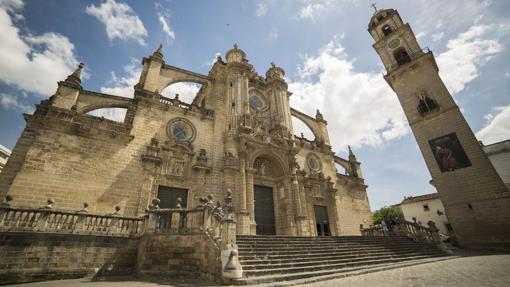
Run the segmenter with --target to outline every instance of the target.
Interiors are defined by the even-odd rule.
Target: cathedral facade
[[[360,165],[350,148],[347,160],[334,155],[328,134],[327,123],[318,110],[316,116],[309,116],[289,106],[290,93],[284,78],[284,70],[272,64],[263,77],[257,73],[242,50],[235,46],[225,56],[225,61],[219,57],[207,75],[191,72],[165,63],[161,47],[149,57],[142,60],[143,67],[139,82],[134,86],[134,98],[126,98],[86,90],[81,85],[80,77],[82,65],[64,81],[60,82],[56,93],[49,99],[41,102],[33,114],[25,114],[26,126],[12,153],[11,157],[0,176],[0,195],[11,195],[15,206],[39,207],[51,197],[56,209],[79,210],[86,202],[90,212],[109,213],[117,206],[124,215],[141,216],[155,198],[159,199],[159,208],[194,208],[198,203],[198,198],[210,195],[217,199],[223,198],[227,191],[231,191],[235,208],[238,234],[267,234],[305,236],[359,234],[361,226],[371,224],[371,213]],[[165,98],[160,93],[167,87],[178,82],[191,82],[203,85],[190,105],[177,98]],[[88,112],[105,108],[121,108],[127,110],[123,123],[89,115]],[[314,139],[293,135],[292,116],[304,122],[314,134]]]

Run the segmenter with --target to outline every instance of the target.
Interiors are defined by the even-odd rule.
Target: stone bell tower
[[[368,30],[375,41],[373,47],[379,55],[388,73],[384,77],[396,94],[401,104],[432,177],[433,183],[440,195],[455,234],[460,244],[464,246],[489,245],[510,245],[510,193],[494,169],[439,75],[439,70],[432,52],[421,48],[409,24],[403,22],[397,11],[393,9],[376,10],[369,23]]]

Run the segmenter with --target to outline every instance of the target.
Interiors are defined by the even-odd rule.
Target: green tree
[[[401,206],[395,205],[397,206],[386,206],[381,208],[373,213],[373,224],[381,224],[382,220],[392,218],[395,220],[403,220],[404,218],[403,213],[400,207]]]

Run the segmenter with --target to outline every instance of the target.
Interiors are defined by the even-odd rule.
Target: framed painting
[[[472,166],[462,146],[455,133],[453,133],[437,138],[428,141],[431,148],[437,163],[442,173],[443,172],[452,171],[470,166]]]

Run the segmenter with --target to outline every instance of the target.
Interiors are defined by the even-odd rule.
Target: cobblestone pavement
[[[345,286],[354,287],[363,286],[392,287],[430,287],[434,286],[457,287],[477,287],[481,286],[494,287],[506,287],[510,286],[510,255],[482,255],[480,256],[462,257],[449,260],[400,268],[357,276],[349,277],[310,284],[306,285],[312,287],[323,287],[328,286],[341,287]]]
[[[442,287],[480,287],[506,287],[510,286],[510,255],[480,255],[475,256],[462,257],[449,260],[417,265],[344,278],[315,283],[305,285],[312,287],[324,287],[328,286],[341,287],[359,287],[363,286],[378,287]],[[168,286],[174,287],[209,286],[217,286],[198,281],[182,281],[159,283],[131,281],[110,281],[92,282],[87,279],[74,279],[70,280],[51,281],[14,285],[20,287],[118,287],[145,287]]]

